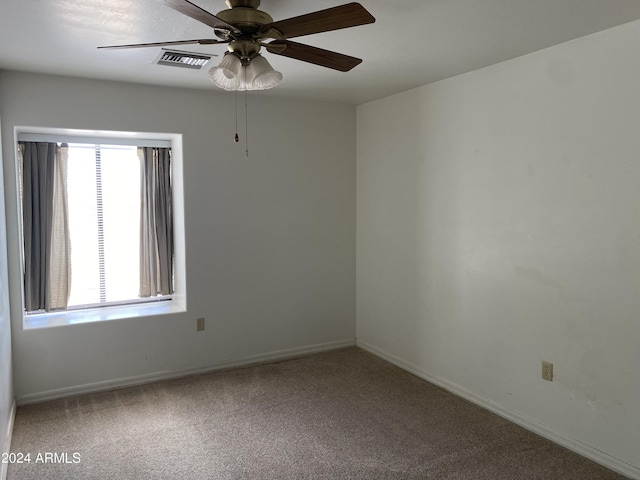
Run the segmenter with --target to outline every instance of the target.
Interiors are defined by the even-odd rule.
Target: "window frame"
[[[51,312],[26,312],[24,296],[24,270],[20,269],[21,308],[24,329],[41,328],[131,318],[186,312],[186,272],[184,214],[184,201],[182,147],[182,135],[173,133],[137,132],[48,128],[22,126],[15,126],[14,131],[14,142],[16,170],[16,184],[18,227],[20,255],[21,264],[24,265],[24,249],[22,217],[21,213],[22,203],[20,196],[21,188],[18,175],[18,154],[17,150],[19,141],[40,141],[64,143],[88,143],[156,147],[170,147],[172,151],[172,191],[174,218],[174,292],[170,298],[162,297],[153,297],[139,301],[74,308]]]

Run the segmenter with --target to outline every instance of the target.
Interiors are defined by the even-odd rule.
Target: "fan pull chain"
[[[249,146],[248,137],[249,139],[248,130],[248,105],[247,96],[248,98],[247,90],[245,90],[245,146],[246,150],[245,151],[247,161],[249,158]]]
[[[238,127],[238,108],[237,95],[237,91],[234,92],[235,106],[235,133],[234,140],[237,144],[239,142]]]

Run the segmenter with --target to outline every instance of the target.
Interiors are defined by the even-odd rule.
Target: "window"
[[[174,230],[174,207],[172,181],[171,142],[164,140],[151,140],[40,134],[19,133],[17,135],[23,239],[25,310],[27,316],[49,313],[110,307],[117,305],[135,305],[172,299],[175,285]]]

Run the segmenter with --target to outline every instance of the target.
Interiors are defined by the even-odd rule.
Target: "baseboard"
[[[355,340],[344,340],[274,351],[231,360],[201,367],[170,371],[165,371],[142,375],[86,384],[19,396],[17,400],[18,405],[23,405],[37,403],[44,401],[68,397],[82,394],[93,393],[125,387],[139,385],[191,375],[217,371],[245,366],[262,364],[280,360],[290,359],[342,348],[350,347],[355,345]]]
[[[5,452],[11,452],[11,444],[13,428],[15,417],[17,405],[14,399],[11,409],[9,417],[9,421],[7,426],[7,430],[5,434]],[[0,480],[6,480],[7,476],[8,464],[0,462]]]
[[[445,379],[426,373],[419,368],[394,355],[387,352],[363,340],[357,339],[355,345],[425,380],[494,413],[554,442],[623,475],[635,480],[640,480],[640,469],[595,448],[572,438],[552,427],[541,424],[533,419],[517,412],[506,408],[487,398],[478,395],[460,386]]]

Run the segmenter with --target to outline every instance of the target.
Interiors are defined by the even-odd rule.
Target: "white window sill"
[[[157,302],[114,306],[57,312],[40,313],[29,315],[25,315],[23,319],[23,328],[26,330],[96,322],[167,314],[185,312],[185,308],[176,301],[173,300]]]

